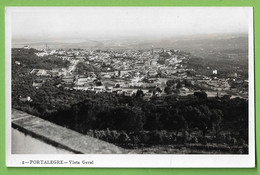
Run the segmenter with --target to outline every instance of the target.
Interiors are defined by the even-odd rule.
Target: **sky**
[[[249,24],[250,8],[232,7],[199,7],[201,8],[184,7],[98,7],[13,7],[6,8],[7,20],[10,19],[12,40],[15,41],[23,40],[30,41],[74,41],[95,40],[118,39],[126,37],[130,38],[161,37],[184,35],[190,35],[218,33],[247,33]]]

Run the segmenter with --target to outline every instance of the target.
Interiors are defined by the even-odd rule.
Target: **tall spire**
[[[154,58],[154,48],[152,44],[152,58]]]

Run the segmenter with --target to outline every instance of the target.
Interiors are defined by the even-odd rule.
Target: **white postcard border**
[[[231,7],[234,8],[243,8],[248,11],[249,17],[249,59],[248,57],[249,65],[249,155],[204,155],[200,154],[196,155],[167,155],[163,154],[147,155],[142,155],[110,154],[87,154],[79,155],[81,154],[70,155],[48,154],[12,154],[11,151],[11,14],[17,10],[26,10],[32,8],[50,8],[48,7],[6,7],[5,20],[5,31],[6,69],[5,67],[6,73],[5,75],[6,79],[6,151],[6,166],[11,167],[119,167],[117,168],[126,167],[138,167],[142,168],[146,167],[155,168],[159,167],[172,168],[202,168],[200,167],[209,168],[217,167],[228,168],[226,167],[235,168],[251,168],[255,167],[255,112],[254,83],[254,46],[253,23],[253,7]],[[148,8],[146,7],[51,7],[54,8]],[[40,159],[41,162],[48,161],[58,162],[57,160],[69,163],[57,164],[38,164]],[[69,161],[79,161],[81,164],[70,164]],[[93,161],[93,164],[83,164],[87,161]],[[197,7],[180,7],[183,8],[199,8]],[[181,8],[179,7],[163,7],[166,8]],[[224,7],[214,7],[217,8],[226,8]],[[203,8],[209,8],[208,6]]]

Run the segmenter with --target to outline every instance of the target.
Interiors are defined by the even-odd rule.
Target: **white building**
[[[213,70],[212,74],[213,73],[215,75],[217,75],[218,71],[217,73],[217,70]]]

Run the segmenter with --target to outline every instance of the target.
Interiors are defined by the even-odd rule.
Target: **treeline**
[[[87,74],[87,72],[96,72],[100,70],[93,65],[84,63],[85,62],[79,62],[76,66],[75,73],[80,75]]]
[[[34,68],[41,69],[45,69],[49,70],[53,68],[59,68],[68,67],[70,63],[69,61],[63,60],[54,56],[50,56],[38,57],[35,53],[39,52],[38,51],[34,49],[13,48],[12,51],[12,66],[14,66],[13,69],[17,68],[18,66],[19,65],[15,64],[15,61],[18,61],[23,67],[32,69]]]
[[[247,143],[247,128],[248,120],[247,101],[238,98],[236,99],[220,99],[204,100],[198,99],[192,102],[186,101],[173,102],[166,105],[164,105],[155,101],[148,102],[132,97],[120,97],[116,98],[112,96],[97,97],[94,99],[88,98],[82,102],[73,105],[69,108],[55,112],[45,118],[59,124],[73,129],[86,134],[90,130],[105,130],[108,128],[111,130],[125,131],[126,133],[143,131],[164,130],[169,131],[174,133],[177,138],[180,132],[187,131],[193,132],[194,131],[199,131],[201,136],[211,135],[217,137],[222,132],[228,132],[235,138],[239,140],[242,139]]]
[[[181,80],[177,79],[177,80],[172,79],[174,80],[168,80],[166,83],[166,88],[165,86],[164,91],[166,94],[170,94],[174,93],[176,94],[180,93],[180,88],[184,87],[188,88],[192,88],[196,89],[196,86],[193,85],[190,80],[185,79]]]

